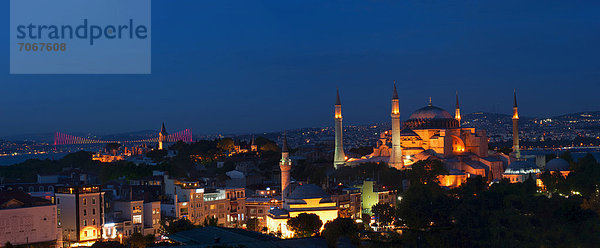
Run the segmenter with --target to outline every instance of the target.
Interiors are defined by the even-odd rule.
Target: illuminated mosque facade
[[[400,124],[400,118],[398,94],[394,83],[392,98],[392,129],[381,133],[379,141],[371,154],[358,158],[351,158],[345,161],[345,165],[354,166],[368,162],[385,162],[391,167],[399,169],[410,169],[412,164],[419,161],[433,159],[442,161],[449,173],[440,177],[441,186],[455,187],[465,182],[467,178],[473,175],[479,175],[490,180],[503,178],[505,165],[511,160],[507,156],[488,150],[488,137],[485,130],[481,130],[470,127],[461,127],[461,117],[458,93],[456,95],[456,107],[454,116],[444,109],[434,106],[430,97],[428,105],[412,113],[404,123]],[[336,116],[341,117],[341,104],[336,106]],[[336,131],[336,140],[341,139],[341,131]],[[340,166],[339,161],[335,166]]]

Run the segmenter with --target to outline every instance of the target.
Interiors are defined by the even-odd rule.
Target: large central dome
[[[404,124],[404,126],[412,129],[427,128],[438,128],[442,129],[449,128],[454,128],[459,127],[459,123],[450,113],[443,109],[435,106],[430,105],[423,108],[417,110],[411,114],[409,118]]]

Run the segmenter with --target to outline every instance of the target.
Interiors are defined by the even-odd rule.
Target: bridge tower
[[[165,141],[166,143],[168,134],[165,127],[164,122],[162,124],[161,130],[159,134],[159,138],[158,147],[159,150],[163,150],[164,148],[164,143]]]

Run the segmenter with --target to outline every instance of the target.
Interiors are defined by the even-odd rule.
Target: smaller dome
[[[513,175],[522,175],[535,174],[540,172],[539,168],[534,164],[528,161],[524,160],[519,160],[512,162],[505,171],[504,174]]]
[[[330,196],[320,187],[313,184],[304,184],[306,185],[301,185],[296,187],[292,193],[286,198],[291,199],[299,199],[297,200],[304,199],[325,198],[329,198]]]
[[[556,158],[551,160],[546,164],[546,165],[545,169],[551,171],[569,171],[570,164],[565,160],[561,158]]]

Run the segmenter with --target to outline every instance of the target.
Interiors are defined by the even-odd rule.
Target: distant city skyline
[[[310,127],[334,126],[335,88],[339,88],[345,125],[389,122],[393,80],[397,81],[401,119],[427,104],[430,96],[434,105],[453,112],[455,92],[459,91],[462,113],[483,112],[511,114],[513,89],[517,89],[520,115],[526,117],[548,117],[569,113],[600,110],[598,99],[600,90],[600,37],[597,13],[600,3],[594,1],[578,2],[548,1],[543,4],[521,1],[441,4],[437,5],[419,2],[358,2],[335,4],[316,1],[308,3],[262,3],[241,1],[233,3],[153,0],[152,75],[9,75],[9,49],[0,50],[2,93],[0,100],[0,137],[22,134],[49,133],[57,131],[108,134],[145,130],[159,130],[163,121],[168,130],[192,129],[194,134],[253,133]],[[0,33],[8,38],[8,18],[3,18]],[[0,39],[0,46],[9,47],[8,39]],[[9,8],[8,1],[2,3],[5,10]]]

